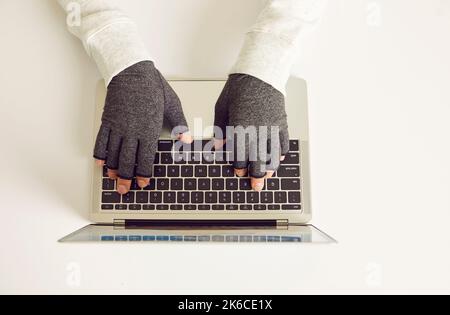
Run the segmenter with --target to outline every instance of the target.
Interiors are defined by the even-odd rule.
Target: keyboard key
[[[180,167],[178,166],[168,166],[167,171],[167,176],[170,177],[179,177],[180,175]]]
[[[132,191],[136,191],[141,190],[141,189],[137,183],[137,180],[135,179],[133,179],[131,184],[130,189]]]
[[[112,205],[102,205],[101,208],[103,210],[113,210],[114,208],[114,206]]]
[[[158,151],[163,152],[168,152],[172,151],[173,145],[173,141],[169,140],[160,140],[158,146]]]
[[[300,145],[298,140],[291,140],[290,143],[290,151],[293,152],[298,152],[300,149]]]
[[[281,208],[281,206],[279,205],[268,205],[268,210],[273,210],[271,211],[280,210]]]
[[[157,181],[157,190],[164,191],[169,190],[170,186],[170,180],[166,178],[158,178]]]
[[[255,205],[254,208],[254,210],[259,211],[267,210],[267,206],[265,205]]]
[[[193,166],[181,166],[181,177],[193,177],[194,175],[194,170]]]
[[[152,190],[156,190],[156,180],[152,179],[147,187],[144,188],[144,190],[148,191]]]
[[[202,163],[205,164],[214,164],[215,158],[215,154],[212,152],[204,152],[202,158]]]
[[[179,211],[183,210],[183,206],[181,205],[171,205],[170,208],[170,210],[175,211]]]
[[[245,192],[234,192],[233,195],[233,203],[240,204],[242,204],[246,202],[246,197]]]
[[[288,197],[289,203],[296,204],[301,203],[301,196],[300,192],[289,192]]]
[[[136,193],[136,203],[141,204],[145,204],[149,202],[149,196],[148,192],[140,191]]]
[[[162,202],[162,193],[160,192],[151,192],[150,195],[150,203],[155,204],[163,203]]]
[[[231,192],[219,192],[219,203],[223,203],[227,204],[231,203]]]
[[[111,204],[120,203],[121,199],[121,195],[116,192],[103,192],[102,195],[102,203],[107,204]]]
[[[184,189],[188,191],[193,191],[197,190],[197,179],[185,179],[184,182]]]
[[[235,175],[234,168],[232,166],[228,165],[224,165],[223,167],[222,165],[222,176],[225,177],[234,177]]]
[[[251,205],[246,204],[244,205],[240,205],[240,210],[243,211],[249,211],[253,210],[253,206]]]
[[[197,210],[197,206],[195,205],[185,205],[184,208],[184,210],[189,211],[193,211]]]
[[[226,208],[227,211],[235,211],[239,210],[239,206],[237,205],[227,205]]]
[[[247,192],[247,203],[251,204],[255,204],[259,203],[259,193],[257,192]]]
[[[177,191],[182,190],[183,190],[183,179],[172,179],[171,182],[171,190]]]
[[[187,164],[187,154],[179,152],[175,152],[173,155],[173,159],[175,164],[180,165]]]
[[[251,184],[251,180],[248,178],[241,178],[240,181],[240,190],[249,191],[247,190],[252,190]]]
[[[283,191],[281,192],[275,192],[275,203],[279,204],[286,203],[287,203],[287,193]]]
[[[300,157],[299,153],[289,153],[285,156],[285,160],[280,162],[282,163],[280,164],[289,165],[296,165],[300,163]]]
[[[239,180],[237,178],[229,179],[231,178],[227,179],[226,180],[226,190],[238,190],[239,188]]]
[[[226,152],[216,152],[215,157],[216,164],[222,164],[220,165],[229,164],[228,160],[228,156]]]
[[[189,153],[188,154],[188,163],[191,164],[201,164],[202,159],[202,155],[200,153],[196,152],[191,152]]]
[[[134,211],[138,211],[142,210],[142,206],[140,205],[132,204],[134,205],[129,205],[129,210]]]
[[[207,177],[208,175],[208,170],[207,166],[195,166],[195,177]]]
[[[166,177],[166,166],[160,165],[155,165],[154,168],[154,172],[153,177]]]
[[[123,204],[117,204],[119,205],[115,205],[115,209],[120,211],[124,211],[128,209],[128,206]]]
[[[210,204],[214,204],[218,202],[218,197],[217,192],[206,192],[205,195],[205,203]]]
[[[198,210],[204,211],[209,210],[211,210],[211,206],[209,205],[199,205],[198,208]]]
[[[212,179],[212,190],[220,191],[225,189],[225,183],[224,179]]]
[[[282,179],[281,182],[281,186],[282,190],[300,190],[301,186],[300,181],[300,179]]]
[[[280,184],[279,179],[275,178],[272,178],[267,180],[267,189],[271,191],[278,190],[280,189]]]
[[[261,203],[266,204],[270,204],[274,202],[274,197],[273,192],[262,192],[261,195]]]
[[[176,203],[176,193],[174,192],[164,192],[163,197],[164,195],[164,203],[167,204],[171,204]]]
[[[301,205],[282,205],[282,210],[301,210]]]
[[[214,165],[216,166],[209,166],[209,177],[221,177],[221,168],[222,167]]]
[[[106,178],[104,179],[103,180],[103,187],[102,185],[103,190],[108,191],[114,191],[115,189],[115,181],[111,179],[107,178]]]
[[[280,177],[299,177],[300,175],[300,170],[299,166],[282,166],[278,169],[277,173],[277,176]]]
[[[157,153],[155,154],[154,165],[156,165],[160,164],[160,153]]]
[[[207,191],[211,190],[211,180],[208,178],[202,178],[198,179],[198,190],[203,191]]]
[[[167,205],[158,205],[156,208],[156,210],[161,211],[165,211],[169,210],[169,206]]]
[[[143,205],[143,210],[146,211],[154,211],[156,209],[155,205]]]
[[[172,153],[161,153],[160,160],[160,164],[172,164],[174,163],[172,155]]]
[[[190,194],[187,192],[178,192],[177,195],[177,203],[184,204],[190,203]],[[186,206],[185,209],[186,211]]]
[[[204,203],[204,193],[202,192],[192,192],[191,195],[191,203],[196,204],[200,204]]]
[[[217,211],[221,211],[225,210],[225,206],[223,205],[213,205],[212,208],[212,210]]]

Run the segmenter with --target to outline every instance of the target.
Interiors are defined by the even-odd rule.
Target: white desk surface
[[[450,218],[450,98],[448,87],[450,72],[448,32],[450,8],[446,1],[379,0],[382,19],[372,18],[377,11],[358,0],[333,1],[322,27],[312,39],[307,40],[296,71],[308,80],[310,87],[314,223],[339,240],[340,244],[331,246],[287,246],[73,245],[57,244],[59,238],[89,223],[87,219],[92,140],[93,97],[99,76],[77,41],[67,34],[63,26],[64,17],[54,1],[9,1],[2,1],[0,13],[4,33],[0,62],[0,120],[1,166],[0,293],[139,293],[220,294],[331,293],[450,292],[450,264],[448,223]],[[163,72],[169,75],[208,77],[223,75],[232,63],[242,39],[242,33],[256,15],[260,2],[193,0],[183,2],[187,7],[173,12],[174,1],[120,1],[129,13],[136,18]],[[218,37],[214,32],[227,26],[228,16],[236,19],[228,34]],[[138,13],[161,11],[152,20]],[[238,5],[243,9],[238,17],[232,7]]]

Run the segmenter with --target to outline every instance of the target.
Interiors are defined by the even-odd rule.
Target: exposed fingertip
[[[226,139],[214,139],[214,147],[216,151],[220,150],[224,147],[226,143]]]
[[[117,188],[118,193],[122,195],[127,194],[129,190],[128,189],[125,185],[121,184],[122,185],[118,185],[118,190]]]
[[[252,178],[251,181],[253,190],[257,191],[258,192],[262,191],[264,188],[264,178]]]
[[[103,167],[105,165],[105,161],[104,160],[100,160],[96,159],[95,162],[96,165],[100,167]]]
[[[270,171],[268,172],[267,173],[266,178],[272,178],[274,176],[275,172],[274,171]]]
[[[190,144],[194,142],[192,135],[188,132],[181,134],[178,136],[178,140],[179,140],[184,143],[186,144]]]
[[[281,156],[280,161],[283,162],[286,158],[286,156]]]
[[[138,178],[137,181],[138,186],[143,189],[143,188],[147,187],[150,183],[150,179],[148,178]]]
[[[118,179],[118,175],[117,171],[109,169],[108,170],[108,177],[111,179],[116,180]]]
[[[235,172],[236,176],[240,177],[244,177],[247,176],[248,170],[246,169],[235,169]]]

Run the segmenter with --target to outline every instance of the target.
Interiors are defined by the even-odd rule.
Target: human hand
[[[289,137],[284,95],[272,86],[250,75],[242,74],[232,74],[229,79],[216,105],[215,114],[215,126],[219,129],[215,136],[216,149],[220,149],[227,141],[232,140],[234,149],[234,167],[237,176],[243,177],[249,174],[252,179],[252,188],[257,191],[263,190],[265,179],[273,176],[279,166],[280,162],[289,151]],[[235,127],[232,134],[226,131],[227,127]],[[249,132],[251,128],[254,127],[253,132]]]
[[[163,126],[164,117],[170,123],[178,139],[186,143],[191,143],[192,139],[188,132],[187,122],[183,113],[179,98],[151,61],[144,61],[130,67],[115,76],[108,87],[101,127],[98,134],[94,152],[97,166],[102,167],[106,164],[108,171],[108,176],[112,179],[117,180],[117,189],[120,194],[127,194],[131,188],[132,180],[136,175],[138,184],[142,189],[149,185],[158,142]]]

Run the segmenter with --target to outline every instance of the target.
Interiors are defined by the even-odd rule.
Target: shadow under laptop
[[[250,227],[246,226],[202,226],[198,225],[184,226],[178,226],[173,224],[156,224],[147,226],[133,225],[132,223],[125,226],[115,225],[90,225],[60,240],[60,242],[69,243],[83,243],[87,242],[102,243],[140,243],[144,244],[161,243],[191,244],[196,243],[229,243],[260,244],[264,243],[277,244],[291,243],[304,244],[325,244],[336,243],[336,241],[312,225],[284,226],[277,227],[257,226]]]

